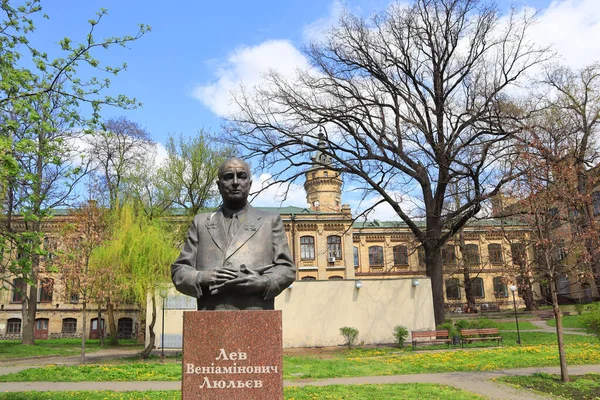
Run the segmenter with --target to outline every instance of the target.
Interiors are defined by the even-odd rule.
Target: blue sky
[[[144,104],[140,109],[128,111],[106,108],[102,116],[124,115],[146,127],[154,140],[163,144],[170,133],[192,136],[201,128],[219,132],[222,117],[228,109],[228,92],[241,82],[252,84],[259,78],[261,68],[272,66],[290,71],[305,61],[299,49],[312,38],[318,37],[322,29],[335,22],[343,4],[337,1],[295,0],[213,1],[99,0],[42,0],[42,7],[51,19],[38,21],[34,44],[49,52],[56,42],[66,35],[77,42],[84,37],[89,26],[86,22],[101,8],[107,9],[108,13],[95,33],[99,37],[136,33],[138,23],[150,24],[152,31],[126,49],[112,49],[95,54],[105,64],[127,62],[128,70],[113,79],[112,94],[122,93],[140,100]],[[554,45],[566,63],[574,67],[580,67],[600,58],[600,3],[596,0],[520,0],[510,3],[502,0],[499,8],[506,11],[511,3],[518,7],[528,6],[539,10],[539,21],[534,33],[535,41]],[[350,0],[344,4],[355,14],[367,15],[385,8],[389,1],[373,0]],[[296,205],[304,205],[303,194],[301,190],[300,196],[289,201]],[[387,219],[383,210],[380,218]]]

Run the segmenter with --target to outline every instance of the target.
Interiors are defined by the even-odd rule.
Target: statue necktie
[[[232,240],[236,233],[239,228],[239,220],[237,214],[233,214],[231,218],[228,234],[230,241]]]

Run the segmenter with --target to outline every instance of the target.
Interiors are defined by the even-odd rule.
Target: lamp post
[[[162,286],[159,289],[159,295],[162,299],[162,318],[161,339],[161,362],[165,363],[164,362],[164,337],[165,315],[165,300],[168,295],[169,290],[166,287]]]
[[[512,292],[514,309],[516,324],[518,338],[517,339],[517,344],[521,344],[520,332],[519,327],[517,311],[515,295],[517,288],[515,285],[511,285],[508,289]]]

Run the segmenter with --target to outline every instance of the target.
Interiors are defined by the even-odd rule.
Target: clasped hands
[[[197,284],[204,287],[208,286],[211,294],[214,295],[226,291],[233,291],[246,294],[255,293],[264,293],[269,285],[269,278],[260,273],[271,266],[266,266],[257,271],[249,269],[242,263],[239,271],[234,269],[224,267],[206,271],[199,271],[197,279]]]

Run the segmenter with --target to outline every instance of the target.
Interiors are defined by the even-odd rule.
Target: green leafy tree
[[[68,204],[74,183],[83,173],[82,167],[70,163],[67,148],[74,131],[92,127],[99,119],[102,106],[107,105],[128,108],[138,106],[138,102],[125,96],[104,96],[103,91],[111,85],[108,76],[122,72],[126,65],[114,66],[103,65],[92,54],[96,48],[105,49],[115,46],[123,46],[142,37],[150,28],[142,24],[134,36],[109,37],[98,41],[94,34],[95,27],[107,13],[102,9],[95,19],[91,19],[89,32],[79,44],[68,37],[59,41],[61,56],[51,60],[47,53],[33,47],[30,40],[35,31],[34,16],[41,13],[40,0],[18,2],[0,1],[0,119],[0,192],[3,196],[1,209],[8,217],[1,222],[0,233],[4,242],[8,242],[13,254],[19,254],[18,259],[11,261],[6,270],[15,276],[22,277],[28,285],[23,297],[23,344],[34,344],[33,334],[36,311],[40,257],[43,253],[41,226],[52,207]],[[26,228],[15,229],[15,216],[21,219]],[[90,79],[82,79],[83,71]],[[83,111],[87,104],[89,113]],[[67,188],[62,185],[68,181]]]
[[[200,210],[218,205],[220,198],[215,183],[217,179],[219,166],[233,153],[230,147],[218,147],[209,137],[207,133],[201,130],[197,136],[186,139],[181,135],[177,138],[169,136],[166,146],[168,155],[164,165],[160,169],[158,173],[158,187],[163,193],[163,198],[169,198],[174,206],[185,209],[188,215],[196,215]]]
[[[94,260],[98,266],[110,266],[113,279],[131,282],[128,288],[129,296],[138,304],[142,318],[146,315],[147,303],[150,297],[152,311],[152,319],[148,325],[150,336],[149,344],[142,353],[142,357],[146,358],[152,349],[155,339],[154,326],[156,322],[156,292],[159,285],[170,281],[170,265],[177,256],[179,251],[175,244],[174,238],[171,229],[161,221],[157,219],[150,219],[139,209],[130,204],[126,204],[118,210],[118,218],[115,224],[112,238],[96,254]],[[143,323],[140,330],[145,331]]]

